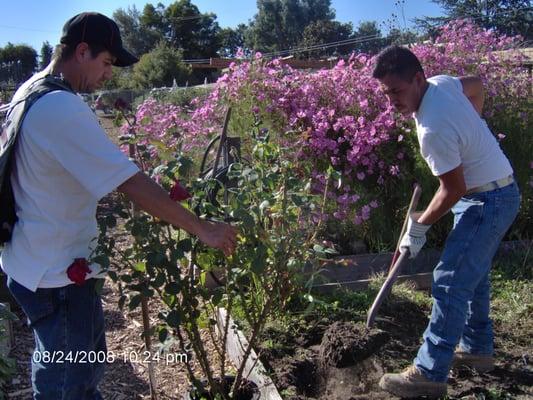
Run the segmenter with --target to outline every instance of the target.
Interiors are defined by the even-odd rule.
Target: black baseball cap
[[[119,29],[116,23],[111,19],[102,14],[94,12],[83,12],[73,17],[66,22],[64,26],[60,43],[75,46],[81,42],[85,42],[89,44],[100,45],[104,46],[112,55],[116,57],[115,66],[122,67],[130,66],[138,61],[138,58],[124,48],[122,42]]]

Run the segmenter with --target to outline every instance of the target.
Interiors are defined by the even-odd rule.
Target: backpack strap
[[[11,162],[12,154],[11,154],[25,117],[31,106],[39,99],[46,94],[58,90],[65,90],[74,93],[73,89],[66,81],[59,77],[51,75],[46,75],[33,82],[28,86],[19,100],[10,103],[7,112],[2,129],[0,141],[0,188],[6,176],[8,176]]]
[[[14,153],[17,138],[21,129],[24,119],[28,111],[35,102],[47,93],[58,90],[65,90],[74,93],[72,87],[65,81],[57,76],[47,75],[37,79],[28,86],[23,93],[20,99],[13,103],[13,101],[6,107],[1,107],[3,112],[7,107],[7,113],[2,128],[0,139],[0,207],[2,210],[0,217],[0,246],[10,240],[13,227],[17,220],[15,208],[15,201],[13,192],[10,181],[10,177],[13,163]]]

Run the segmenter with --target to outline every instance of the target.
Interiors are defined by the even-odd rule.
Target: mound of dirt
[[[363,323],[344,322],[340,321],[334,323],[328,328],[323,336],[319,354],[320,366],[324,369],[331,367],[341,368],[351,366],[367,358],[378,351],[389,339],[389,335],[385,332],[378,329],[367,329]]]

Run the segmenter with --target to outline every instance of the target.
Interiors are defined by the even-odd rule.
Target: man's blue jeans
[[[102,398],[96,387],[103,376],[106,355],[106,349],[103,310],[100,297],[95,288],[96,279],[88,279],[82,287],[73,284],[65,287],[49,289],[39,289],[34,293],[12,279],[8,279],[8,287],[28,318],[28,322],[33,331],[35,339],[35,348],[32,357],[32,382],[35,400],[101,400]]]
[[[520,201],[518,186],[514,183],[505,187],[488,192],[478,193],[464,196],[452,209],[454,216],[454,226],[448,237],[440,260],[433,273],[432,295],[433,299],[433,308],[429,324],[423,336],[424,341],[414,361],[415,365],[428,379],[439,382],[446,382],[455,349],[458,344],[462,350],[474,354],[493,355],[493,338],[492,323],[489,317],[490,285],[489,276],[493,258],[504,235],[514,220],[518,212]]]

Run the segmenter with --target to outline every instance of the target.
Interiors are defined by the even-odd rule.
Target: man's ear
[[[91,57],[90,49],[88,44],[84,42],[80,42],[76,47],[75,54],[76,61],[81,62],[88,59],[90,57]]]
[[[423,84],[425,80],[425,76],[423,72],[421,71],[417,71],[414,76],[414,78],[417,84],[419,85]]]

